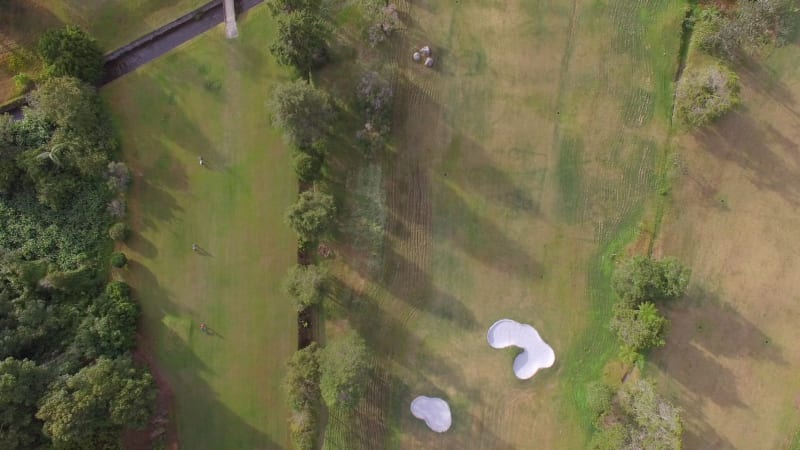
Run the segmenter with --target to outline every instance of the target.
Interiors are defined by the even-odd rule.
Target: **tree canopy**
[[[323,399],[329,408],[341,408],[345,411],[352,410],[357,405],[365,390],[366,381],[372,369],[370,355],[365,342],[357,333],[352,332],[332,340],[323,350],[320,362],[321,372],[320,386]]]
[[[638,353],[654,347],[659,347],[665,344],[664,336],[668,321],[660,315],[654,304],[650,302],[642,302],[634,309],[623,303],[616,305],[614,309],[615,313],[610,325],[611,329],[615,332],[623,346],[623,354]]]
[[[686,70],[677,84],[675,100],[677,118],[687,127],[699,127],[710,123],[732,109],[740,103],[739,88],[739,80],[735,73],[721,64],[716,63],[702,67],[690,68]]]
[[[290,142],[305,152],[311,151],[315,143],[325,138],[330,129],[334,113],[330,99],[327,93],[316,88],[303,80],[296,80],[278,85],[272,95],[270,105],[274,124],[283,130],[286,137]]]
[[[636,256],[627,260],[614,271],[613,284],[616,293],[624,301],[635,304],[647,300],[667,300],[677,298],[684,294],[690,279],[691,271],[674,258],[665,258],[661,260],[656,260],[642,256]]]
[[[70,375],[59,378],[42,400],[41,405],[36,417],[44,422],[44,432],[58,448],[102,448],[111,446],[118,441],[118,435],[123,426],[139,427],[144,425],[151,414],[155,398],[154,382],[150,375],[135,368],[129,358],[109,359],[101,356],[94,364],[83,368],[74,375]]]
[[[299,195],[297,202],[289,207],[286,214],[286,220],[289,225],[298,235],[301,244],[309,243],[315,240],[326,231],[332,224],[336,211],[334,200],[331,195],[316,191],[305,191]]]
[[[104,63],[103,52],[95,40],[78,27],[69,25],[64,28],[49,30],[43,34],[38,43],[38,52],[45,64],[47,72],[50,76],[59,77],[67,76],[77,78],[91,84],[99,83],[104,75]]]
[[[294,265],[288,272],[284,280],[284,289],[287,294],[292,300],[297,311],[301,311],[310,306],[316,305],[321,303],[324,297],[328,276],[327,271],[322,267],[315,265]]]
[[[32,361],[26,359],[19,360],[10,357],[0,361],[0,431],[0,448],[9,449],[28,449],[37,447],[43,442],[42,423],[33,416],[37,410],[37,402],[45,391],[49,378],[47,371]]]
[[[270,50],[280,64],[292,66],[300,73],[304,74],[323,65],[328,59],[329,48],[327,42],[331,34],[331,28],[323,17],[313,11],[303,10],[295,10],[281,15],[278,19],[278,36],[276,41],[270,46]]]

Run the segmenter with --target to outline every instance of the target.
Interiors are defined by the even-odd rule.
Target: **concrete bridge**
[[[235,9],[234,0],[224,0],[224,5],[226,36],[228,39],[232,39],[238,37],[238,30],[236,22],[236,14]]]

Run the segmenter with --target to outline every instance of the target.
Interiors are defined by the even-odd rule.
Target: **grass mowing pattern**
[[[124,250],[131,260],[124,278],[132,285],[142,305],[142,349],[153,353],[160,372],[169,382],[175,401],[175,416],[182,448],[238,449],[275,449],[288,447],[288,410],[282,385],[286,361],[297,346],[296,312],[281,290],[281,278],[296,261],[296,240],[283,221],[284,210],[297,196],[297,187],[288,153],[277,131],[270,127],[266,104],[272,85],[286,78],[284,70],[278,68],[267,48],[275,26],[263,5],[240,17],[240,38],[227,41],[221,26],[104,88],[122,135],[124,157],[135,175],[129,199],[134,234]],[[205,322],[212,333],[200,332],[199,323]],[[196,242],[203,251],[192,252],[191,245]],[[201,154],[207,167],[197,164]]]
[[[608,328],[613,298],[610,282],[616,256],[622,255],[626,246],[642,231],[640,223],[650,201],[665,179],[660,173],[666,168],[661,160],[668,146],[672,99],[672,78],[675,72],[683,14],[682,2],[669,0],[617,0],[584,12],[580,22],[591,24],[590,28],[599,32],[599,70],[592,75],[575,74],[577,62],[573,62],[573,83],[566,88],[592,95],[602,93],[591,103],[603,112],[598,117],[586,118],[579,94],[574,94],[565,114],[557,170],[559,190],[563,199],[574,199],[579,190],[581,201],[568,201],[564,208],[573,217],[591,224],[599,247],[588,262],[587,295],[592,306],[585,333],[561,360],[564,365],[563,391],[572,399],[567,409],[576,412],[585,430],[592,430],[592,420],[585,410],[585,387],[588,382],[602,378],[604,365],[616,355],[617,342]],[[584,151],[585,163],[577,167],[567,163],[574,159],[577,130],[593,140]],[[581,88],[589,78],[592,90]],[[618,101],[616,109],[608,107]]]

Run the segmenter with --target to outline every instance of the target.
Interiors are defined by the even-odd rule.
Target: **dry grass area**
[[[743,107],[703,132],[682,136],[678,141],[680,171],[656,252],[684,258],[693,268],[693,281],[688,298],[675,304],[668,313],[673,325],[665,348],[654,355],[655,368],[660,374],[661,386],[685,411],[687,434],[685,448],[787,449],[800,423],[800,346],[800,329],[797,325],[800,313],[800,245],[795,237],[800,226],[800,103],[800,71],[796,65],[800,49],[796,43],[776,51],[763,65],[739,70],[743,83]]]

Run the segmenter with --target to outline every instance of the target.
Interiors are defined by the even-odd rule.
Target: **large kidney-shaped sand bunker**
[[[410,408],[412,413],[416,418],[424,420],[427,426],[432,430],[439,433],[445,432],[450,428],[452,421],[450,409],[446,401],[439,398],[422,396],[418,396],[412,402]]]
[[[489,328],[487,335],[488,342],[491,347],[498,349],[513,346],[519,347],[524,350],[514,359],[513,370],[518,379],[530,379],[539,369],[551,367],[555,361],[555,355],[553,349],[542,340],[535,328],[527,324],[523,324],[509,319],[500,319]]]

